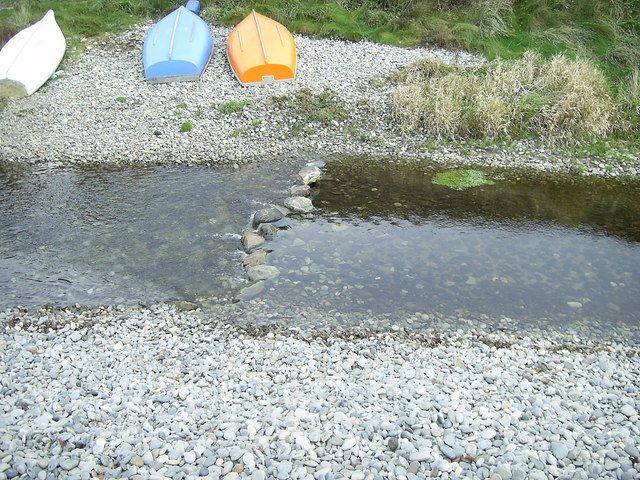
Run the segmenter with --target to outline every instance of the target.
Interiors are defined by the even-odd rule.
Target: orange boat
[[[254,11],[234,28],[228,39],[227,46],[227,54],[230,65],[238,80],[243,84],[257,84],[283,80],[289,80],[295,78],[297,61],[295,42],[292,35],[284,26],[273,20]]]

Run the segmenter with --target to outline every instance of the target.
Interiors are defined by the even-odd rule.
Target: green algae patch
[[[449,187],[456,190],[463,190],[474,187],[484,185],[493,185],[494,182],[486,178],[482,171],[469,169],[457,169],[438,173],[433,178],[432,183]]]

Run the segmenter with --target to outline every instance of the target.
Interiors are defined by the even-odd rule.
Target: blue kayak
[[[143,64],[147,83],[164,83],[178,81],[194,81],[200,78],[211,56],[213,44],[211,32],[207,24],[199,16],[199,1],[190,0],[185,7],[181,6],[155,24],[148,33],[145,39],[143,49]]]

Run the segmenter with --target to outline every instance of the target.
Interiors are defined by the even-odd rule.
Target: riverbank
[[[0,478],[263,479],[483,478],[502,479],[591,478],[637,479],[640,437],[638,377],[640,373],[639,347],[620,343],[588,342],[550,331],[543,336],[517,336],[501,331],[485,334],[456,331],[407,335],[401,330],[383,333],[333,327],[311,332],[294,328],[263,328],[228,324],[241,307],[231,305],[219,308],[217,316],[179,312],[167,305],[147,308],[109,307],[86,310],[9,311],[1,314],[0,361],[2,384],[0,427]]]
[[[390,95],[395,86],[393,75],[420,57],[431,56],[450,63],[473,64],[482,60],[467,53],[427,48],[406,49],[366,42],[352,42],[296,36],[298,51],[298,68],[296,81],[262,86],[243,87],[236,81],[227,64],[225,47],[230,28],[213,27],[214,43],[213,57],[200,82],[148,85],[144,80],[140,50],[150,23],[107,41],[89,44],[82,53],[64,60],[60,73],[35,94],[27,98],[7,100],[0,125],[0,159],[11,162],[44,162],[130,164],[242,164],[285,153],[363,154],[384,156],[406,160],[427,160],[446,164],[521,167],[541,170],[603,175],[639,175],[640,159],[636,156],[620,153],[608,158],[577,158],[559,150],[526,141],[503,143],[484,142],[460,145],[436,144],[429,138],[404,134],[391,116]],[[328,100],[336,111],[328,110],[320,121],[311,114]]]

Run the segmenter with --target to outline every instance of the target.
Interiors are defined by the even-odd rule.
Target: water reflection
[[[314,203],[321,208],[320,218],[301,223],[277,236],[269,262],[283,270],[272,291],[279,304],[293,297],[318,306],[345,311],[367,311],[397,313],[465,311],[491,315],[509,315],[521,318],[554,318],[559,322],[574,315],[640,324],[640,186],[622,182],[560,178],[545,176],[526,178],[515,173],[489,172],[496,183],[459,192],[430,182],[435,170],[424,165],[396,165],[363,159],[344,159],[327,164],[325,177],[314,191]]]

